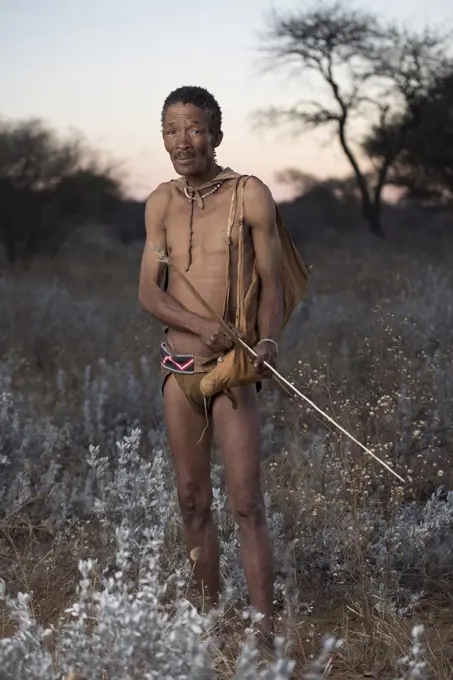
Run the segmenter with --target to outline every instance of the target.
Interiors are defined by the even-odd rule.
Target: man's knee
[[[211,514],[212,494],[212,487],[209,485],[201,486],[193,481],[180,480],[178,483],[178,495],[179,503],[184,523],[190,525],[200,528],[209,520]]]
[[[264,500],[260,489],[252,491],[246,489],[231,493],[230,498],[230,505],[232,514],[236,522],[241,526],[258,526],[265,523],[265,513]]]

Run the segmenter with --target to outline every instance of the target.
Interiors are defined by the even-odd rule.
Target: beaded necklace
[[[188,259],[187,264],[185,270],[187,273],[192,263],[192,253],[193,231],[194,203],[197,196],[202,200],[211,195],[215,193],[221,187],[223,182],[221,181],[215,184],[214,187],[203,194],[199,194],[196,190],[191,187],[184,187],[184,194],[191,203],[190,217],[189,222],[189,234],[188,255]]]

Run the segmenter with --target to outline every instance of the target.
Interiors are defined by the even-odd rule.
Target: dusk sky
[[[218,152],[219,163],[243,172],[256,174],[271,186],[277,198],[283,196],[282,189],[274,181],[275,172],[290,166],[321,176],[344,173],[347,166],[335,143],[327,147],[316,134],[310,133],[295,141],[281,133],[260,133],[251,129],[251,114],[257,108],[275,104],[288,104],[310,94],[281,73],[259,77],[258,33],[264,29],[266,17],[271,8],[284,9],[308,6],[300,0],[232,0],[222,2],[211,0],[109,0],[0,0],[0,73],[1,95],[0,116],[7,119],[41,118],[62,134],[74,129],[84,134],[89,142],[122,162],[131,190],[139,197],[144,197],[160,182],[174,177],[174,171],[164,151],[160,134],[160,115],[163,102],[169,92],[180,85],[201,85],[212,91],[222,107],[224,119],[224,140]],[[426,24],[453,28],[453,3],[449,0],[382,0],[378,3],[363,0],[354,6],[369,10],[378,9],[383,16],[418,29]]]

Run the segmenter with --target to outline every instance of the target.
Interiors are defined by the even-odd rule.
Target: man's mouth
[[[180,156],[176,159],[179,164],[188,164],[194,160],[194,156]]]

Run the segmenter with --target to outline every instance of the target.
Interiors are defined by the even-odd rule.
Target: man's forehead
[[[168,123],[172,121],[189,120],[202,123],[206,123],[206,117],[203,110],[191,103],[181,103],[183,102],[170,105],[167,110],[164,117],[165,123]]]

